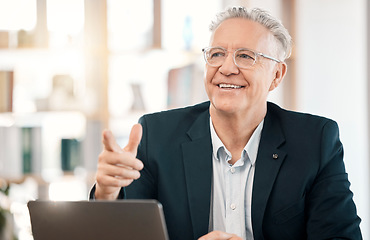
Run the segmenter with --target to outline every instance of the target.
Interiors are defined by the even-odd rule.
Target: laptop
[[[111,240],[123,240],[127,239],[132,240],[146,240],[150,239],[163,240],[169,240],[162,206],[157,200],[130,200],[108,201],[35,201],[27,202],[31,221],[32,233],[35,240],[100,240],[104,239]]]

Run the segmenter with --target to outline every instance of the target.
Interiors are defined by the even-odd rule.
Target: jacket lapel
[[[212,173],[212,148],[209,123],[209,113],[208,110],[200,115],[187,133],[191,141],[182,144],[182,148],[184,165],[189,204],[194,236],[194,240],[208,232],[208,228],[210,208]]]
[[[254,239],[263,239],[262,227],[263,219],[268,199],[281,165],[286,155],[284,151],[277,149],[286,141],[282,131],[279,120],[269,109],[268,111],[265,120],[260,142],[256,163],[253,187],[252,200],[252,220]]]
[[[205,110],[196,120],[187,133],[190,140],[182,144],[182,150],[190,212],[194,236],[194,240],[208,232],[211,194],[212,174],[212,147],[209,124],[209,112]],[[263,239],[262,227],[263,219],[268,199],[281,165],[287,153],[278,148],[286,141],[278,118],[269,109],[264,122],[256,163],[254,178],[252,198],[252,220],[254,239]]]

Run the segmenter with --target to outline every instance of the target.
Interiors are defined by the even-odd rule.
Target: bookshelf
[[[46,172],[51,170],[58,171],[62,170],[62,166],[67,166],[72,157],[74,158],[77,156],[65,156],[62,154],[69,154],[71,147],[66,142],[70,141],[76,144],[82,145],[86,134],[86,117],[79,112],[66,111],[62,112],[55,111],[51,112],[40,112],[20,114],[12,113],[0,113],[0,177],[10,180],[15,181],[23,178],[24,175],[33,175],[41,177]],[[82,160],[79,165],[83,167],[84,163]],[[63,170],[72,171],[70,167]],[[74,155],[80,154],[80,151]],[[63,141],[65,146],[63,147]]]
[[[95,173],[98,156],[101,150],[101,133],[103,128],[110,128],[123,145],[131,127],[143,113],[192,104],[206,99],[202,78],[204,63],[197,45],[191,49],[183,49],[184,41],[181,30],[178,35],[179,44],[171,45],[161,37],[161,32],[167,32],[167,39],[172,33],[172,26],[162,27],[162,16],[172,17],[170,9],[162,8],[163,3],[169,7],[171,3],[158,0],[146,0],[148,7],[144,25],[148,27],[146,31],[134,31],[130,36],[131,41],[121,42],[127,38],[127,30],[131,30],[131,21],[118,21],[114,17],[135,17],[136,21],[143,20],[142,16],[123,15],[121,11],[128,11],[133,6],[139,7],[140,3],[123,3],[119,1],[84,1],[84,25],[82,31],[76,34],[64,35],[58,40],[58,35],[47,28],[47,0],[36,0],[37,12],[35,29],[23,31],[19,30],[0,31],[0,70],[7,74],[7,83],[0,86],[0,91],[4,92],[5,100],[1,100],[0,118],[1,134],[6,136],[14,132],[14,143],[5,146],[18,146],[17,154],[6,150],[7,154],[14,154],[14,171],[1,176],[21,178],[29,174],[37,176],[52,169],[62,170],[60,157],[63,146],[79,149],[82,155],[80,163],[89,173]],[[65,120],[58,125],[51,124],[49,119],[74,119],[77,114],[81,123],[80,130],[65,136],[58,131],[65,126],[70,127],[74,125],[69,120]],[[33,153],[22,148],[23,145],[41,152],[40,162],[32,162]],[[146,39],[141,44],[129,45],[137,39]],[[32,135],[38,135],[41,143],[35,144]],[[178,17],[179,26],[183,27],[183,17]],[[71,168],[64,166],[64,173],[71,172]],[[184,84],[188,87],[186,92],[181,90]],[[115,21],[114,30],[108,27]],[[53,147],[43,146],[45,141]],[[208,22],[201,32],[206,32]],[[54,140],[47,140],[49,135],[53,136]],[[0,137],[0,141],[6,141],[4,137]],[[6,163],[6,168],[13,166]]]
[[[36,0],[36,23],[34,29],[13,29],[0,31],[0,178],[13,182],[20,182],[26,176],[30,176],[49,180],[61,175],[70,175],[76,167],[82,167],[90,172],[95,172],[98,154],[101,150],[101,131],[108,126],[109,113],[107,104],[108,68],[108,63],[106,11],[106,1],[75,1],[61,4],[78,5],[80,11],[76,16],[84,16],[84,23],[80,32],[69,33],[53,32],[48,24],[50,7],[48,0]],[[71,20],[70,14],[68,19],[62,18],[61,27]]]

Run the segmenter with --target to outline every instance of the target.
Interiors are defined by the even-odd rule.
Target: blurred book
[[[61,139],[61,166],[63,171],[72,171],[81,164],[81,150],[80,143],[81,142],[76,139],[72,138],[73,139],[69,139],[63,138],[65,139]]]
[[[42,157],[41,148],[42,144],[41,139],[41,127],[21,127],[22,135],[22,149],[23,171],[24,174],[41,174],[42,162]]]
[[[24,127],[26,128],[22,128],[22,145],[23,169],[23,173],[31,173],[32,171],[32,150],[31,146],[32,142],[32,128]]]
[[[13,71],[0,71],[0,112],[12,112],[13,106],[13,93],[14,75]]]
[[[19,127],[12,126],[10,127],[0,127],[0,177],[7,179],[18,179],[23,176],[22,157],[21,131]]]
[[[8,127],[0,127],[0,177],[7,179],[18,179],[22,178],[24,174],[41,174],[42,163],[41,154],[41,127],[25,127],[12,126]]]
[[[9,48],[9,32],[5,31],[0,31],[0,48]]]

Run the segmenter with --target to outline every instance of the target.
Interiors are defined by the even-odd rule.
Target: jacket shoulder
[[[284,109],[273,103],[269,102],[268,103],[268,115],[273,118],[279,120],[283,125],[288,124],[292,127],[300,125],[298,126],[316,125],[324,125],[328,123],[328,122],[332,124],[336,125],[336,122],[333,120],[322,116],[301,112],[300,112]]]
[[[209,115],[209,110],[210,102],[208,101],[196,105],[179,108],[152,113],[143,115],[139,120],[139,123],[144,124],[151,126],[155,126],[155,128],[164,128],[169,129],[167,128],[175,127],[180,129],[184,128],[188,128],[200,115]]]

